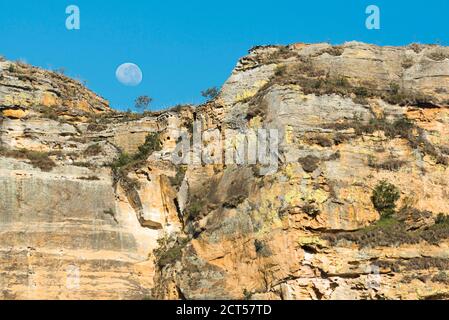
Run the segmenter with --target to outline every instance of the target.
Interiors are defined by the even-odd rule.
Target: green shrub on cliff
[[[138,152],[133,156],[134,160],[146,160],[153,152],[162,150],[162,145],[160,140],[159,133],[151,133],[147,135],[147,136],[144,143],[140,147],[139,145]]]
[[[198,199],[194,199],[192,200],[191,200],[188,206],[185,211],[186,211],[186,217],[187,221],[194,221],[201,215],[204,205],[205,205],[203,201]]]
[[[435,224],[440,225],[449,226],[449,215],[445,215],[444,213],[439,213],[435,221]]]
[[[130,155],[124,152],[122,152],[119,156],[111,165],[112,168],[116,170],[122,168],[129,167],[141,161],[145,161],[153,152],[162,150],[162,144],[160,138],[159,133],[151,133],[147,135],[147,136],[143,145],[139,146],[138,151],[134,155]]]
[[[172,265],[182,258],[183,250],[185,248],[189,241],[187,238],[179,238],[175,240],[173,239],[162,238],[158,240],[159,248],[154,251],[154,254],[156,258],[158,267],[162,269],[163,268],[168,265]]]
[[[398,188],[392,184],[388,183],[387,181],[383,180],[376,186],[373,192],[371,199],[373,204],[376,209],[380,214],[382,218],[388,218],[392,216],[395,212],[396,207],[396,203],[400,197],[400,193]]]
[[[124,167],[132,162],[132,157],[128,154],[124,152],[125,153],[121,153],[117,159],[111,164],[111,167],[114,169],[118,169]]]

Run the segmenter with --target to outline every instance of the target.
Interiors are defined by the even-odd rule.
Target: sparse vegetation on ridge
[[[204,201],[199,199],[191,199],[186,209],[185,210],[185,221],[190,222],[196,221],[200,216],[202,212],[205,205]]]
[[[89,145],[84,151],[83,154],[86,156],[98,156],[102,151],[102,147],[98,144],[91,144],[93,145]]]
[[[398,273],[402,271],[420,271],[424,270],[428,271],[433,269],[442,270],[449,270],[449,260],[444,258],[424,257],[414,257],[416,258],[404,259],[385,259],[376,261],[376,265],[380,267],[385,269],[389,269],[394,272]],[[425,281],[430,280],[431,275],[423,275],[415,274],[416,278]],[[440,279],[444,281],[442,276],[440,271],[431,281],[439,282]],[[411,282],[410,276],[408,276],[403,279],[405,283]]]
[[[159,133],[155,132],[157,133],[152,133],[148,134],[146,138],[144,143],[138,147],[138,151],[134,155],[130,155],[122,152],[119,156],[110,166],[114,169],[119,169],[132,166],[138,163],[147,159],[153,152],[162,150],[162,145]]]
[[[315,135],[308,136],[306,137],[305,142],[309,144],[315,144],[320,146],[324,148],[331,147],[334,145],[334,141],[327,135],[321,134],[313,134]]]
[[[269,88],[276,84],[281,85],[295,84],[300,86],[305,94],[314,94],[318,95],[335,94],[353,99],[355,103],[363,104],[367,104],[369,98],[380,98],[391,104],[418,106],[433,106],[432,97],[404,88],[397,83],[392,83],[383,87],[378,87],[372,83],[352,84],[349,78],[342,75],[331,75],[331,73],[315,66],[313,60],[309,57],[298,56],[296,52],[287,47],[281,47],[280,49],[269,56],[266,62],[275,63],[279,63],[274,75],[266,85],[262,87],[255,96],[243,100],[241,101],[255,106],[259,105],[264,94]],[[341,47],[330,47],[323,50],[320,54],[328,53],[334,56],[338,56],[342,54],[345,49]],[[413,64],[412,58],[404,58],[403,65],[404,69],[410,68]],[[293,56],[297,59],[287,65],[281,62]],[[435,54],[434,59],[441,59],[442,54]]]
[[[170,179],[169,179],[173,187],[179,188],[184,180],[187,169],[187,167],[185,166],[178,166],[177,168],[175,177],[170,177]]]
[[[52,170],[57,164],[50,158],[51,153],[45,152],[32,151],[24,149],[16,150],[9,150],[3,147],[0,147],[0,156],[17,159],[24,160],[28,160],[33,167],[41,169],[43,171],[48,172]]]
[[[384,247],[398,246],[404,244],[417,244],[424,241],[430,244],[437,245],[443,240],[449,239],[449,227],[436,224],[423,229],[408,231],[404,222],[401,222],[394,218],[386,218],[388,219],[383,219],[369,227],[356,231],[331,234],[324,234],[323,239],[328,240],[330,244],[336,246],[342,241],[347,241],[355,243],[362,247]]]
[[[446,59],[449,59],[449,54],[441,49],[436,49],[438,50],[433,51],[430,53],[428,55],[429,58],[435,61],[442,61]]]
[[[400,118],[393,121],[389,121],[384,118],[372,118],[367,122],[356,117],[353,121],[349,121],[337,123],[326,124],[322,126],[325,128],[332,129],[338,131],[353,129],[355,137],[359,137],[379,131],[384,132],[386,138],[391,139],[401,138],[407,140],[411,148],[421,151],[424,154],[431,156],[435,160],[436,164],[447,165],[449,164],[449,158],[444,153],[444,149],[440,150],[429,141],[426,136],[425,130],[419,127],[409,120],[405,118]],[[392,168],[397,168],[397,166],[405,164],[397,162]],[[346,139],[350,139],[350,135],[346,135]],[[380,168],[384,170],[388,168]],[[385,166],[388,167],[388,162]],[[377,165],[371,164],[375,167]]]
[[[403,61],[402,62],[402,68],[407,69],[411,68],[414,64],[414,60],[410,57],[405,57]]]
[[[170,238],[162,238],[158,240],[159,247],[154,251],[158,267],[162,269],[163,268],[174,263],[179,260],[182,256],[182,250],[185,248],[189,241],[188,238],[168,239]]]
[[[442,241],[449,239],[449,215],[441,213],[436,217],[434,224],[426,225],[415,227],[407,225],[404,218],[411,217],[416,221],[420,221],[424,218],[432,216],[431,212],[418,210],[406,204],[396,213],[390,214],[383,214],[380,220],[373,224],[365,228],[352,232],[343,232],[332,234],[324,234],[323,239],[328,240],[331,245],[337,245],[342,241],[347,241],[357,243],[361,248],[366,247],[387,246],[385,247],[398,246],[404,244],[417,244],[421,242],[425,242],[432,245],[437,245]],[[395,199],[394,191],[392,196],[384,197],[386,198]],[[392,201],[386,201],[390,203],[390,211]]]
[[[433,280],[431,281],[435,282],[442,283],[446,285],[449,285],[449,278],[448,273],[444,271],[441,271],[431,279]]]
[[[94,123],[90,123],[87,128],[87,131],[94,132],[101,132],[107,129],[108,127],[108,126],[104,124]]]
[[[320,53],[320,55],[327,53],[328,54],[332,56],[341,56],[344,52],[344,48],[341,46],[331,46],[327,48],[322,50]]]
[[[159,133],[149,133],[146,138],[144,144],[139,146],[138,150],[134,155],[130,155],[124,152],[120,152],[119,157],[109,165],[112,169],[114,178],[114,183],[116,184],[120,182],[125,191],[133,195],[139,186],[138,180],[128,177],[128,173],[133,169],[139,167],[153,152],[162,150],[162,142],[161,144]],[[140,206],[139,201],[135,195],[134,195],[135,205]]]
[[[86,177],[80,177],[77,179],[88,181],[98,181],[101,179],[97,176],[88,176]]]
[[[381,161],[376,160],[374,156],[370,155],[368,157],[368,166],[377,170],[381,170],[396,171],[400,170],[400,168],[406,164],[407,164],[407,161],[397,159],[393,157],[391,157],[387,160]]]

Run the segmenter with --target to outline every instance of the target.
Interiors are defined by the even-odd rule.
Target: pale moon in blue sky
[[[116,77],[118,81],[124,85],[129,86],[136,86],[140,84],[142,82],[143,76],[141,69],[135,64],[131,63],[124,63],[117,68],[116,73]]]

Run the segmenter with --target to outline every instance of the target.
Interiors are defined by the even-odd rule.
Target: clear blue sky
[[[202,103],[200,91],[212,86],[221,86],[228,77],[239,57],[245,55],[250,47],[257,45],[328,41],[334,43],[356,40],[383,45],[404,45],[412,42],[449,44],[449,0],[408,1],[400,0],[351,0],[317,1],[281,0],[274,1],[254,0],[201,1],[193,0],[168,0],[164,1],[112,0],[107,1],[91,0],[21,0],[14,1],[0,0],[0,53],[12,60],[23,59],[32,64],[47,68],[65,67],[68,75],[85,79],[91,89],[110,100],[113,107],[123,110],[132,107],[137,96],[147,94],[154,98],[154,110],[179,103]],[[125,87],[115,79],[115,69],[124,62],[133,62],[140,66],[144,74],[144,80],[139,87]],[[79,6],[81,13],[81,28],[78,32],[65,29],[65,8],[71,4]],[[365,8],[372,3],[381,8],[381,30],[367,30],[365,26]]]

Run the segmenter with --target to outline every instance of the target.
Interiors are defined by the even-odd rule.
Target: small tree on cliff
[[[211,87],[213,88],[209,88],[206,90],[201,92],[201,95],[205,98],[211,100],[215,99],[218,95],[219,93],[219,89],[216,87]]]
[[[135,101],[135,106],[138,110],[139,109],[143,110],[143,112],[147,111],[150,105],[153,100],[151,97],[144,95],[146,96],[139,96]]]
[[[400,197],[400,192],[398,188],[392,184],[391,184],[384,180],[382,180],[375,188],[372,195],[371,199],[373,204],[376,209],[380,214],[382,218],[388,218],[392,216],[395,212],[396,207],[396,203]]]

